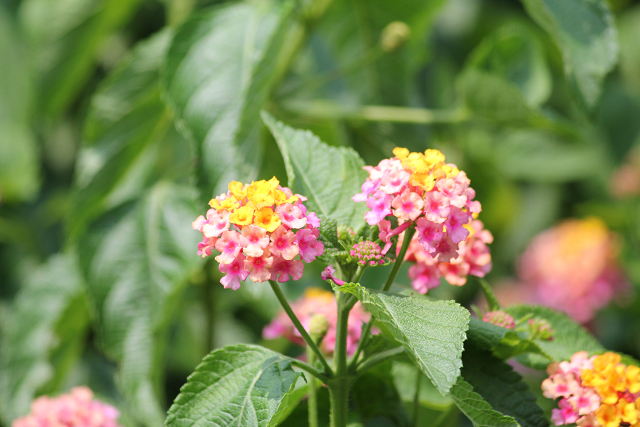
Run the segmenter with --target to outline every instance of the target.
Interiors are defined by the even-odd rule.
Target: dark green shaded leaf
[[[351,396],[356,409],[365,424],[368,420],[384,418],[391,420],[395,426],[402,427],[406,427],[410,426],[409,418],[404,406],[396,389],[390,370],[390,364],[387,363],[366,372],[353,384]]]
[[[463,361],[462,376],[466,382],[473,386],[473,391],[490,404],[495,411],[514,418],[521,427],[546,427],[549,423],[545,418],[542,410],[536,403],[536,397],[522,380],[521,376],[513,370],[511,366],[494,357],[490,353],[470,347],[466,349],[463,355]]]
[[[7,426],[15,417],[27,414],[31,402],[41,391],[53,392],[63,379],[70,366],[79,356],[89,322],[89,312],[82,280],[73,255],[54,255],[47,263],[30,272],[24,285],[14,301],[8,314],[8,320],[3,329],[3,340],[0,355],[0,408]]]
[[[423,298],[371,291],[357,284],[348,283],[338,289],[356,296],[380,323],[389,330],[393,337],[408,349],[418,367],[427,375],[442,394],[446,394],[457,379],[462,364],[461,357],[469,321],[469,312],[453,301],[433,301]]]
[[[216,193],[226,191],[227,183],[232,180],[249,181],[257,176],[262,158],[260,135],[261,124],[259,114],[271,90],[276,72],[278,55],[285,41],[285,35],[290,25],[290,7],[277,2],[270,5],[264,2],[260,4],[238,3],[228,3],[197,14],[178,29],[168,54],[163,82],[168,100],[174,111],[184,132],[197,143],[201,150],[203,172],[207,182],[207,191],[212,190]]]
[[[451,389],[451,396],[458,407],[472,422],[475,427],[519,427],[519,425],[513,417],[504,415],[492,408],[490,404],[479,395],[470,384],[460,377]]]
[[[339,225],[346,225],[357,231],[364,225],[364,214],[368,209],[364,203],[356,203],[351,200],[352,196],[361,191],[361,186],[368,174],[362,169],[364,162],[353,149],[345,147],[331,147],[325,144],[309,131],[297,130],[277,121],[267,113],[263,112],[263,119],[275,138],[285,161],[289,184],[292,190],[308,198],[307,207],[323,216],[335,219]]]
[[[590,354],[601,353],[606,351],[599,342],[581,326],[576,323],[564,314],[545,307],[521,305],[516,305],[506,309],[507,312],[515,318],[519,318],[529,315],[546,319],[551,325],[554,331],[553,340],[549,341],[536,341],[541,349],[555,361],[569,360],[573,354],[579,351],[586,351]],[[536,369],[545,369],[550,360],[534,354],[526,354],[517,358],[521,363]]]
[[[207,426],[276,426],[300,374],[294,371],[288,358],[261,347],[249,345],[237,345],[224,347],[209,354],[189,377],[168,413],[166,425],[172,427]]]
[[[600,96],[602,83],[606,74],[616,65],[618,50],[617,35],[612,16],[605,0],[521,0],[530,16],[549,34],[558,46],[563,56],[565,69],[573,78],[580,93],[588,106],[594,106]]]
[[[398,359],[392,360],[392,374],[394,382],[402,400],[406,402],[413,402],[415,397],[416,381],[416,375],[422,376],[418,397],[420,405],[433,409],[444,410],[454,403],[450,395],[443,396],[412,362],[408,360]]]

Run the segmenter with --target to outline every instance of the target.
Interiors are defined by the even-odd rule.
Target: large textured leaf
[[[271,116],[263,112],[263,119],[273,134],[284,158],[289,184],[293,191],[303,195],[309,199],[307,203],[310,210],[327,217],[337,220],[339,224],[347,225],[358,231],[364,224],[364,215],[368,209],[364,203],[356,203],[351,200],[352,196],[361,191],[360,188],[368,174],[362,169],[364,162],[353,149],[344,147],[330,147],[310,132],[291,128],[276,120]]]
[[[542,410],[536,403],[536,397],[522,380],[521,376],[513,370],[511,366],[494,357],[488,352],[478,350],[471,346],[466,348],[463,357],[462,378],[472,386],[474,391],[490,404],[492,408],[502,414],[512,417],[523,427],[547,427],[548,423],[543,414]]]
[[[162,423],[164,411],[159,403],[159,385],[167,326],[186,281],[198,265],[199,258],[195,255],[198,238],[189,225],[196,216],[193,189],[165,182],[158,182],[140,202],[124,206],[94,222],[79,242],[83,270],[87,280],[90,296],[97,315],[99,335],[105,351],[120,364],[119,376],[121,389],[139,421],[151,427]]]
[[[588,106],[593,106],[597,101],[601,93],[601,87],[604,77],[616,65],[618,50],[617,35],[612,16],[605,0],[521,0],[530,16],[543,28],[547,31],[561,50],[564,61],[565,69],[574,79],[580,93]]]
[[[127,23],[141,0],[27,0],[21,3],[20,14],[21,22],[30,43],[38,73],[40,94],[39,110],[47,116],[57,118],[61,116],[82,89],[94,70],[99,52],[107,38]]]
[[[285,34],[290,25],[290,8],[277,1],[270,5],[265,2],[254,4],[232,2],[195,15],[178,30],[169,51],[163,80],[169,102],[174,110],[184,132],[201,146],[203,171],[208,189],[214,190],[216,194],[225,191],[230,180],[248,181],[256,177],[262,158],[260,139],[261,122],[259,114],[271,89],[276,71],[278,54],[285,41]]]
[[[192,154],[189,143],[178,134],[172,123],[172,117],[162,100],[159,80],[160,68],[171,40],[171,31],[164,31],[147,41],[140,43],[106,80],[94,95],[85,125],[83,141],[76,166],[76,197],[69,221],[69,225],[72,237],[81,234],[88,222],[108,210],[137,197],[155,180],[162,176],[174,178],[187,177],[191,168]]]
[[[569,360],[573,354],[579,351],[586,351],[590,354],[600,353],[605,351],[604,347],[590,334],[581,326],[576,323],[564,314],[548,308],[537,306],[517,305],[505,309],[509,314],[517,318],[530,315],[548,320],[554,330],[553,341],[536,341],[542,350],[556,361]],[[538,369],[545,369],[549,362],[546,358],[533,354],[526,354],[518,357],[518,360],[525,365]]]
[[[0,69],[0,198],[5,202],[12,202],[32,198],[37,192],[39,187],[38,176],[38,153],[35,138],[30,128],[33,103],[33,92],[30,73],[25,60],[25,52],[19,40],[9,17],[0,6],[0,57],[3,61]]]
[[[458,407],[472,422],[475,427],[519,427],[518,423],[513,417],[502,414],[492,408],[490,404],[474,391],[473,387],[461,377],[451,389],[451,396]]]
[[[446,394],[455,382],[460,372],[462,351],[469,320],[469,312],[453,301],[433,301],[418,297],[410,297],[388,293],[371,291],[357,284],[349,283],[337,289],[356,296],[380,323],[386,327],[396,339],[408,349],[418,367],[427,375],[442,394]]]
[[[225,347],[209,354],[189,377],[168,413],[166,425],[170,427],[240,426],[244,427],[261,426],[265,427],[276,425],[300,374],[294,371],[288,358],[259,346],[247,345],[238,345]]]
[[[89,312],[81,276],[73,256],[60,254],[54,256],[45,264],[36,268],[28,275],[24,284],[10,308],[3,330],[3,339],[0,355],[0,409],[7,426],[13,418],[26,414],[29,410],[29,405],[39,392],[53,391],[64,377],[68,368],[81,353],[82,345],[89,322]]]

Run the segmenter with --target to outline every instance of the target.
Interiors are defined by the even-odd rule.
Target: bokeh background
[[[28,410],[29,401],[41,393],[56,394],[82,383],[91,386],[99,397],[121,407],[126,425],[161,425],[164,413],[195,366],[212,349],[239,342],[258,343],[294,355],[302,351],[284,340],[264,342],[261,332],[279,310],[268,288],[251,283],[236,292],[222,289],[214,262],[196,256],[198,235],[189,225],[220,187],[202,178],[203,148],[185,136],[168,106],[162,79],[167,43],[185,21],[237,3],[193,0],[5,0],[0,3],[0,419],[5,426]],[[567,39],[540,25],[529,1],[493,0],[333,0],[322,17],[307,26],[308,33],[288,65],[272,81],[261,106],[292,127],[310,129],[330,145],[354,147],[368,164],[376,164],[399,145],[417,151],[436,147],[468,174],[484,209],[480,217],[493,235],[493,270],[486,278],[504,303],[532,301],[570,307],[590,298],[600,301],[578,319],[608,348],[640,358],[640,2],[628,0],[554,2],[559,22],[575,37]],[[287,179],[277,144],[261,126],[254,141],[259,158],[251,177]],[[460,288],[444,284],[431,295],[482,306],[477,279]],[[321,264],[307,269],[302,280],[285,288],[290,299],[298,298],[307,286],[327,286],[320,281]],[[223,75],[236,73],[230,49],[210,52]],[[542,232],[566,224],[534,249],[539,254],[521,257]],[[383,268],[367,271],[364,280],[375,286],[387,276]],[[447,408],[435,395],[424,397],[429,408]],[[566,219],[587,219],[588,225],[567,230]],[[398,280],[398,289],[411,289],[405,267]],[[230,41],[240,29],[229,26]],[[302,412],[287,422],[306,419]],[[384,419],[380,425],[394,425],[394,419]]]

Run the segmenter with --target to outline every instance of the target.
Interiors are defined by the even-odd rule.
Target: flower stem
[[[405,232],[402,246],[390,273],[383,287],[382,291],[387,292],[391,287],[399,271],[411,241],[415,233],[415,227],[409,227]],[[361,338],[350,365],[350,370],[355,370],[358,363],[358,359],[368,340],[369,335],[375,319],[372,317],[365,327],[361,335]]]
[[[316,379],[312,377],[308,384],[309,393],[308,394],[308,415],[309,427],[318,427],[318,409],[317,396]],[[307,361],[312,367],[315,362],[315,354],[311,351],[310,347],[307,347]]]
[[[325,368],[325,374],[330,377],[333,376],[333,372],[331,368],[317,346],[304,328],[300,321],[296,316],[277,283],[272,280],[268,280],[279,302],[308,346]]]
[[[412,426],[417,427],[418,425],[420,402],[419,398],[420,396],[420,391],[422,376],[422,374],[418,368],[416,374],[416,378],[415,391],[414,395],[412,421]]]
[[[369,359],[365,362],[357,369],[356,373],[356,377],[362,375],[363,373],[377,365],[394,358],[404,353],[405,351],[404,347],[398,347],[379,353]]]
[[[318,379],[324,383],[327,383],[330,379],[329,377],[320,372],[310,365],[300,360],[291,358],[289,360],[292,365],[301,369],[305,371]]]
[[[347,299],[343,293],[339,298],[338,303],[338,313],[336,329],[336,341],[334,353],[335,376],[328,385],[330,392],[331,422],[331,427],[346,427],[347,424],[349,391],[351,383],[347,366],[347,349],[348,317],[352,304],[345,303]]]

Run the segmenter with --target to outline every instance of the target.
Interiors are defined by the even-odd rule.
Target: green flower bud
[[[411,31],[409,26],[405,23],[400,21],[395,21],[388,24],[383,30],[381,34],[381,46],[384,51],[389,52],[393,52],[403,47],[407,40],[409,39]]]

